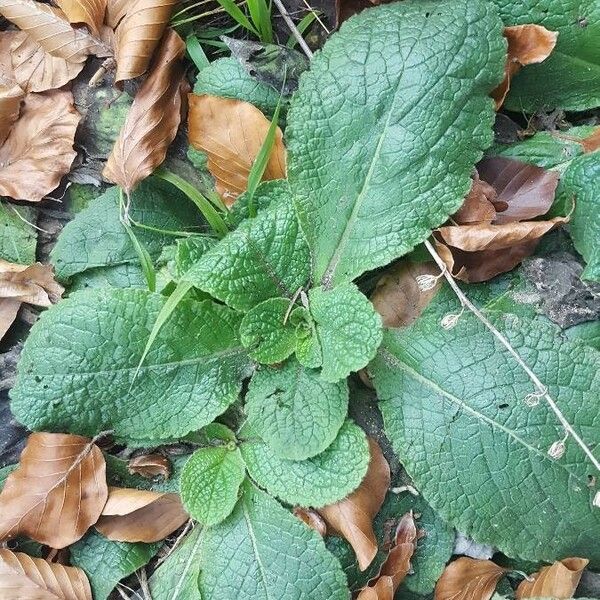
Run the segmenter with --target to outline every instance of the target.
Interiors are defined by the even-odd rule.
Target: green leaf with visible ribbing
[[[57,277],[62,280],[92,268],[139,262],[139,258],[128,234],[120,219],[120,205],[118,187],[111,187],[104,193],[90,202],[89,206],[81,211],[63,229],[51,254],[51,261],[55,265]],[[155,178],[151,178],[141,182],[131,196],[130,216],[134,222],[164,230],[184,231],[199,227],[200,223],[197,209],[184,195],[167,182]],[[172,242],[173,236],[141,228],[135,228],[136,237],[154,259],[159,256],[164,245]]]
[[[306,283],[310,275],[310,258],[305,239],[299,227],[293,206],[290,200],[287,182],[279,181],[276,189],[280,199],[251,219],[247,219],[234,231],[230,233],[208,252],[185,274],[184,279],[237,310],[248,311],[259,303],[270,298],[284,296],[291,297],[297,289]]]
[[[323,452],[306,460],[296,461],[279,458],[268,444],[252,439],[242,444],[241,451],[251,476],[260,486],[287,503],[319,507],[336,502],[356,489],[366,473],[370,456],[366,437],[363,431],[350,421],[345,421],[332,444]]]
[[[0,259],[19,264],[28,265],[35,262],[37,237],[36,231],[33,226],[37,218],[35,209],[23,206],[16,206],[0,201]]]
[[[147,282],[145,278],[141,267],[139,261],[136,263],[127,263],[103,267],[92,268],[77,274],[72,277],[68,288],[70,293],[76,291],[92,288],[106,287],[125,288],[138,288],[147,289]]]
[[[249,355],[256,360],[264,364],[270,364],[282,362],[294,352],[297,340],[296,327],[289,318],[290,306],[290,300],[286,298],[271,298],[259,304],[253,308],[244,316],[240,328],[240,338],[242,343],[248,350]],[[288,318],[285,323],[286,315]]]
[[[445,314],[460,312],[460,305],[451,291],[445,286],[414,325],[404,329],[387,331],[377,357],[369,367],[378,395],[387,434],[402,463],[427,501],[443,518],[478,541],[491,544],[509,556],[549,562],[565,556],[586,556],[594,566],[600,565],[600,512],[591,505],[599,484],[591,485],[588,477],[596,471],[574,439],[567,439],[565,455],[555,461],[547,454],[551,446],[563,438],[563,427],[543,399],[533,408],[525,400],[535,390],[532,382],[515,360],[473,314],[466,312],[451,330],[439,325]],[[600,354],[582,343],[569,341],[559,328],[542,316],[535,316],[529,305],[523,310],[517,302],[520,292],[506,287],[512,276],[507,276],[490,284],[468,287],[469,297],[481,307],[548,389],[568,421],[593,449],[598,445],[600,426],[597,398],[600,387]]]
[[[199,588],[202,600],[231,600],[235,598],[257,600],[348,600],[349,596],[344,575],[337,560],[327,551],[320,536],[263,492],[247,482],[243,486],[243,494],[234,511],[227,520],[216,526],[205,529],[201,535]]]
[[[175,254],[175,273],[177,277],[181,277],[209,250],[215,245],[217,240],[215,238],[204,236],[191,236],[189,237],[177,240]]]
[[[505,104],[510,110],[533,112],[542,109],[559,108],[576,111],[594,108],[600,105],[600,46],[597,42],[600,32],[600,4],[595,0],[524,0],[517,2],[510,0],[493,0],[500,10],[500,14],[506,25],[538,24],[558,33],[557,45],[548,58],[540,64],[530,65],[523,69],[512,79],[510,92]]]
[[[488,94],[501,81],[506,54],[501,22],[494,6],[486,2],[466,0],[429,0],[417,2],[397,2],[370,9],[348,20],[338,33],[334,34],[312,61],[310,70],[302,76],[288,115],[287,135],[289,180],[305,234],[313,254],[315,283],[329,286],[350,281],[367,270],[379,267],[412,250],[461,205],[470,185],[471,169],[492,141],[493,107]]]
[[[344,284],[328,290],[321,287],[309,290],[309,300],[310,312],[316,325],[316,333],[322,352],[322,377],[327,381],[335,382],[364,367],[373,358],[382,339],[382,328],[381,319],[371,303],[358,289],[354,284]]]
[[[345,379],[336,383],[328,383],[320,378],[318,371],[305,368],[293,358],[278,368],[265,367],[258,371],[251,380],[246,398],[246,409],[250,426],[270,447],[275,454],[282,458],[294,460],[303,460],[323,452],[335,439],[346,417],[348,404],[348,387]]]
[[[184,506],[190,515],[204,525],[214,525],[222,521],[231,513],[238,499],[238,490],[245,476],[245,465],[239,450],[233,444],[233,447],[224,446],[198,449],[190,458],[183,471],[181,481],[181,495]]]
[[[166,300],[160,295],[133,289],[121,290],[107,288],[76,293],[45,312],[31,330],[20,359],[16,384],[11,393],[13,412],[19,420],[33,430],[53,430],[68,431],[91,436],[103,430],[113,429],[117,438],[126,439],[131,444],[172,439],[208,424],[238,398],[243,378],[250,374],[250,362],[237,337],[240,317],[223,305],[182,300],[163,327],[134,380],[139,361],[158,314]]]
[[[118,582],[149,562],[159,549],[160,544],[131,543],[111,541],[93,530],[82,539],[70,547],[71,559],[71,564],[84,570],[88,577],[93,591],[94,600],[106,600]]]

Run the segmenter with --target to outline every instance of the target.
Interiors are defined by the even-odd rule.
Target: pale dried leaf
[[[24,96],[24,92],[17,83],[5,85],[0,81],[0,145],[6,140],[13,124],[19,116],[21,102]]]
[[[105,22],[111,29],[116,29],[119,23],[127,13],[128,7],[135,3],[135,0],[108,0],[105,18]]]
[[[161,477],[168,478],[171,472],[171,468],[169,460],[164,455],[154,453],[150,454],[141,455],[130,459],[128,463],[128,471],[132,474],[137,474],[143,477],[148,478]]]
[[[20,31],[2,31],[0,34],[0,83],[7,86],[16,83],[16,82],[12,68],[11,55],[11,46],[16,36],[20,35]]]
[[[81,538],[90,526],[96,522],[107,500],[106,469],[105,461],[100,449],[87,438],[74,435],[50,433],[32,433],[27,440],[27,444],[21,455],[18,468],[9,475],[0,496],[0,539],[8,539],[21,534],[57,549],[66,547]]]
[[[432,263],[414,263],[407,261],[402,261],[391,268],[379,279],[371,298],[373,305],[382,318],[384,327],[404,327],[409,325],[417,319],[440,287],[440,270]]]
[[[5,549],[0,549],[0,600],[92,600],[92,594],[89,582],[86,575],[81,569],[74,567],[67,567],[57,563],[51,563],[39,558],[33,558],[21,552],[15,552]]]
[[[533,581],[523,580],[517,589],[516,596],[517,600],[528,598],[551,598],[559,600],[572,598],[581,578],[583,572],[590,560],[574,557],[576,558],[566,558],[560,561],[556,561],[552,565],[542,568],[539,572],[535,573],[531,576]]]
[[[107,0],[54,0],[71,23],[80,24],[85,24],[94,34],[99,35],[100,29],[103,23],[107,4]]]
[[[58,186],[63,175],[68,173],[76,153],[72,147],[76,128],[81,116],[75,109],[71,92],[60,90],[54,90],[41,94],[28,94],[23,104],[20,118],[13,126],[8,137],[0,149],[0,194],[17,199],[32,201],[39,201]]]
[[[76,77],[85,66],[85,62],[70,62],[62,58],[54,56],[46,52],[39,43],[22,31],[14,41],[11,47],[11,56],[13,71],[16,80],[22,89],[28,92],[40,92],[61,87]]]
[[[442,574],[435,587],[434,600],[490,600],[500,579],[508,570],[503,568],[488,560],[479,560],[466,557],[461,557],[448,565]]]
[[[104,45],[100,40],[92,35],[87,30],[73,28],[62,11],[43,3],[32,0],[0,0],[0,13],[41,45],[46,52],[70,62],[84,62],[88,55],[107,56],[112,55],[112,50]]]
[[[16,318],[22,301],[3,298],[4,299],[0,299],[0,341],[2,339]]]
[[[117,70],[114,82],[119,82],[139,76],[146,72],[153,54],[161,39],[169,21],[174,7],[178,0],[138,0],[130,3],[125,14],[116,29],[116,50]]]
[[[162,493],[150,491],[126,488],[110,488],[109,496],[101,516],[95,526],[97,530],[109,539],[116,541],[137,542],[154,542],[162,540],[186,522],[189,518],[183,507],[177,494],[171,493]]]
[[[325,522],[316,510],[310,509],[309,508],[295,507],[293,510],[293,514],[301,520],[308,526],[314,530],[322,536],[325,536],[327,532],[327,527]]]
[[[378,445],[373,439],[369,438],[369,445],[371,457],[367,473],[357,490],[341,501],[321,508],[318,511],[327,524],[329,532],[343,536],[352,546],[356,554],[360,570],[365,570],[373,560],[377,553],[377,541],[373,529],[372,522],[382,505],[390,483],[390,470],[381,450]]]
[[[205,95],[190,95],[189,130],[189,140],[194,147],[207,155],[207,165],[216,182],[216,188],[225,203],[230,207],[238,196],[246,190],[249,173],[268,132],[270,122],[258,108],[244,101]],[[275,142],[262,180],[282,179],[286,177],[286,151],[281,130],[277,128]]]
[[[57,302],[64,290],[54,279],[52,266],[36,263],[28,266],[13,263],[0,259],[0,298],[6,298],[45,307],[49,307],[53,303]]]
[[[181,61],[185,51],[185,45],[182,39],[170,28],[165,34],[149,76],[138,91],[103,171],[103,177],[119,185],[128,193],[132,191],[138,183],[152,173],[164,160],[168,147],[175,137],[181,120],[182,93],[181,88],[184,77],[184,67]]]

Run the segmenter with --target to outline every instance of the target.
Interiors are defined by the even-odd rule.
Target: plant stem
[[[294,37],[295,37],[303,51],[310,60],[314,56],[312,51],[307,44],[303,37],[294,23],[287,10],[283,4],[281,0],[273,0],[273,1]]]
[[[572,427],[548,392],[546,388],[532,370],[523,360],[507,339],[464,294],[447,268],[444,262],[430,242],[426,239],[425,246],[442,272],[454,292],[463,306],[473,313],[507,350],[529,377],[537,388],[539,396],[544,398],[556,416],[566,432],[573,438],[583,451],[595,468],[600,472],[600,463],[586,444]]]

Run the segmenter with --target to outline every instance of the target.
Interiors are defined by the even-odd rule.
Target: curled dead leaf
[[[359,487],[351,494],[341,501],[318,509],[318,513],[324,518],[329,532],[343,536],[353,548],[357,557],[359,568],[362,572],[370,565],[377,553],[377,540],[374,533],[372,523],[373,519],[381,508],[390,484],[390,471],[389,466],[379,446],[373,439],[369,438],[369,445],[371,458],[366,475]]]
[[[495,101],[497,110],[501,107],[510,88],[510,83],[515,74],[524,66],[543,62],[552,52],[557,42],[558,32],[551,31],[540,25],[530,24],[504,27],[504,36],[507,40],[508,46],[503,81],[492,91],[491,96]]]
[[[109,489],[109,496],[101,516],[95,526],[97,530],[110,540],[130,542],[154,542],[162,540],[186,522],[189,518],[182,505],[178,495],[173,493],[162,493],[144,490],[114,487]]]
[[[402,261],[391,268],[379,279],[371,298],[374,307],[381,316],[385,327],[404,327],[410,325],[418,318],[440,287],[440,272],[434,263],[413,263],[409,261]]]
[[[9,475],[0,496],[0,539],[9,539],[18,535],[25,535],[41,543],[59,549],[78,541],[98,519],[106,502],[108,494],[105,472],[106,467],[104,458],[99,448],[87,438],[74,435],[50,433],[34,433],[29,436],[26,446],[21,455],[18,468]]]
[[[301,520],[308,526],[314,530],[322,536],[325,536],[327,532],[327,527],[325,522],[316,510],[310,509],[309,508],[295,507],[293,510],[293,514]]]
[[[189,95],[189,139],[194,148],[207,154],[207,165],[216,182],[216,188],[226,205],[231,206],[240,194],[246,190],[249,173],[268,132],[270,122],[258,108],[244,101],[205,95]],[[286,177],[286,151],[281,130],[277,128],[275,142],[262,180],[282,179]]]
[[[449,564],[442,574],[435,587],[434,600],[489,600],[492,596],[499,581],[507,570],[488,560],[481,560],[465,557],[461,557]]]
[[[44,600],[49,599],[72,600],[92,600],[92,594],[90,585],[85,573],[79,568],[65,566],[38,558],[33,558],[21,552],[15,552],[5,549],[0,549],[0,600]]]
[[[480,179],[478,171],[474,172],[471,188],[461,207],[452,217],[453,221],[459,225],[475,223],[491,223],[496,217],[496,210],[494,203],[497,195],[495,189],[488,183]]]
[[[111,29],[116,29],[119,23],[127,12],[128,6],[130,6],[133,0],[108,0],[107,2],[105,18],[105,22]]]
[[[579,558],[566,558],[560,561],[556,561],[551,565],[543,568],[532,575],[533,581],[524,580],[518,587],[516,593],[517,600],[528,598],[551,598],[559,600],[572,598],[585,568],[589,562],[587,559]]]
[[[181,120],[182,92],[181,88],[184,77],[184,68],[181,60],[185,51],[185,44],[178,34],[169,28],[165,35],[152,67],[150,74],[138,91],[103,171],[103,177],[119,185],[129,194],[139,182],[152,173],[164,160],[168,147],[175,137]]]
[[[146,478],[153,478],[158,476],[168,478],[171,472],[171,466],[169,461],[164,455],[153,453],[155,454],[144,454],[130,459],[128,463],[128,471],[132,474],[137,474]]]
[[[116,83],[139,76],[145,73],[151,61],[152,56],[161,39],[169,21],[174,7],[178,0],[137,0],[129,2],[116,30],[116,50],[117,70],[115,78]],[[117,15],[123,12],[124,6],[109,6],[109,19],[114,19],[113,12],[116,8]]]
[[[100,29],[103,23],[106,10],[107,0],[55,0],[57,4],[66,16],[69,22],[76,24],[85,24],[94,34],[99,35]]]
[[[32,201],[39,201],[58,186],[63,175],[68,173],[76,153],[73,148],[73,143],[76,129],[81,116],[75,109],[71,92],[60,90],[55,90],[40,94],[28,94],[23,104],[20,118],[14,124],[5,142],[0,148],[0,194],[16,199]]]
[[[21,102],[24,96],[22,88],[16,83],[7,82],[5,86],[0,79],[0,145],[5,141],[9,134],[12,126],[19,116]]]

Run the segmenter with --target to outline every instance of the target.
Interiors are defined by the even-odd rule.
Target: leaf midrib
[[[248,510],[244,501],[242,499],[242,509],[248,532],[249,537],[258,566],[260,574],[260,579],[266,595],[267,600],[274,600],[269,591],[265,568],[258,550],[258,545]]]

